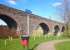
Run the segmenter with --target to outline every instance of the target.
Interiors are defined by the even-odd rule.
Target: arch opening
[[[0,25],[0,38],[5,38],[9,36],[12,36],[15,37],[17,35],[15,34],[16,33],[17,25],[16,21],[10,17],[6,15],[0,14],[0,20],[2,20],[4,23],[3,25]],[[1,22],[1,21],[0,22]]]
[[[55,26],[54,27],[54,35],[57,35],[59,31],[60,30],[58,25],[57,25]]]
[[[40,25],[43,31],[43,35],[48,34],[49,30],[49,29],[48,25],[44,23],[40,23],[39,25]]]
[[[64,32],[65,31],[65,27],[63,26],[61,30],[61,32]]]
[[[9,28],[15,28],[16,29],[17,28],[17,24],[15,20],[14,20],[8,16],[6,15],[1,15],[0,13],[0,19],[4,21],[7,25]]]
[[[6,26],[8,25],[1,19],[0,20],[0,26],[3,26],[1,25]]]

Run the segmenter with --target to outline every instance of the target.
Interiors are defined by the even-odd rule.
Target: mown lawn
[[[23,48],[20,44],[20,41],[17,39],[10,40],[6,40],[6,46],[5,44],[5,40],[4,39],[0,39],[0,50],[23,50]]]
[[[22,39],[16,39],[10,40],[6,39],[6,47],[5,44],[5,39],[0,39],[0,50],[25,50],[24,47],[20,44],[20,40]],[[34,48],[38,45],[43,42],[46,42],[52,40],[65,39],[64,37],[60,36],[61,37],[53,36],[48,36],[50,37],[46,36],[48,37],[42,36],[41,37],[37,37],[33,38],[35,37],[30,37],[29,42],[29,50],[34,50]]]
[[[56,46],[56,50],[70,50],[70,41],[64,41],[66,42],[59,43],[54,46]]]

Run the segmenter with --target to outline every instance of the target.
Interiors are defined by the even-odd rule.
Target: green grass
[[[0,50],[26,50],[24,48],[20,43],[20,39],[17,39],[9,40],[7,38],[6,42],[7,42],[5,47],[5,39],[0,39]],[[30,37],[29,42],[29,50],[34,50],[34,48],[38,45],[43,42],[46,42],[52,40],[65,39],[64,37],[60,36],[61,37],[53,36],[48,36],[50,37],[46,36],[48,37],[40,36],[42,37],[35,37],[35,39],[34,41],[34,37]]]
[[[12,40],[6,40],[6,46],[5,45],[5,40],[3,39],[1,39],[0,42],[0,50],[23,50],[23,48],[20,44],[20,41],[18,39]]]
[[[70,50],[70,41],[64,41],[66,42],[59,43],[54,46],[56,46],[56,50]]]

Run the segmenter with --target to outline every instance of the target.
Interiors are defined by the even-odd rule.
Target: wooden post
[[[5,47],[6,49],[6,40],[4,41]]]

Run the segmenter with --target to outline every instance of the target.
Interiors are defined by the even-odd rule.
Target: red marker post
[[[28,50],[29,46],[29,36],[27,35],[22,35],[21,38],[21,45],[27,50]]]

